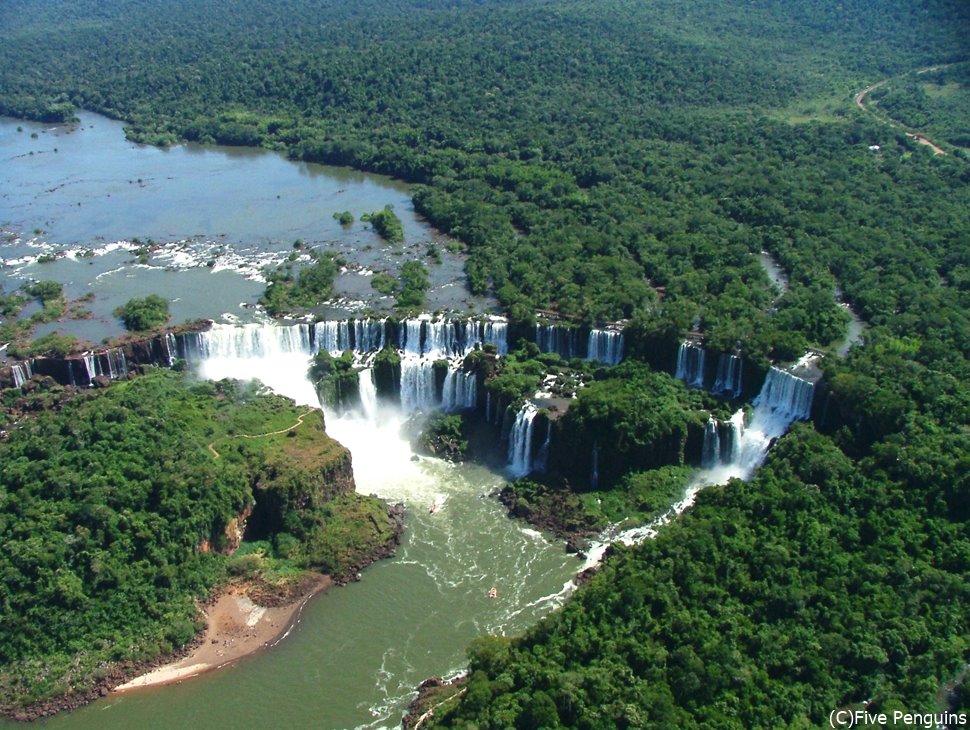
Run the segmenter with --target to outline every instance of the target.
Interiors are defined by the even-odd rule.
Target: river
[[[261,150],[191,145],[162,149],[127,142],[121,123],[90,113],[81,113],[79,125],[53,126],[0,118],[0,283],[9,291],[27,280],[53,279],[62,283],[71,300],[93,292],[92,319],[44,325],[35,334],[66,331],[94,342],[125,333],[111,310],[131,298],[157,292],[169,299],[173,323],[199,318],[246,322],[257,316],[252,308],[264,288],[263,268],[280,264],[294,251],[295,240],[345,257],[348,266],[335,283],[340,300],[320,311],[329,316],[344,316],[369,306],[388,310],[394,300],[379,298],[369,284],[372,271],[396,273],[404,259],[421,257],[428,265],[432,286],[427,299],[428,308],[481,312],[494,309],[494,301],[469,295],[464,285],[463,259],[445,249],[449,239],[435,232],[415,213],[406,186],[389,178],[332,167],[291,161],[279,154]],[[390,246],[359,220],[362,214],[382,209],[390,204],[404,224],[405,244]],[[332,214],[347,210],[356,218],[351,226],[341,226]],[[431,243],[439,248],[442,263],[436,265],[423,256]],[[135,250],[151,241],[156,248],[140,261]]]
[[[80,129],[66,129],[0,119],[0,210],[2,278],[7,290],[27,279],[58,279],[73,299],[94,291],[93,319],[56,323],[45,330],[72,333],[94,341],[122,333],[110,310],[130,297],[158,293],[171,300],[174,321],[201,317],[233,321],[259,318],[252,306],[262,289],[261,268],[285,259],[297,238],[341,252],[351,265],[338,283],[345,298],[334,309],[351,312],[369,294],[368,271],[393,267],[407,256],[419,255],[430,242],[447,243],[415,215],[404,186],[380,177],[292,162],[269,152],[185,146],[164,150],[127,143],[118,122],[83,113]],[[504,483],[503,475],[476,465],[455,466],[432,458],[413,461],[395,410],[382,409],[374,421],[361,416],[328,417],[328,431],[351,449],[358,490],[407,504],[406,535],[396,558],[369,567],[361,581],[313,599],[290,637],[273,649],[182,684],[110,696],[79,710],[37,724],[46,728],[297,727],[338,728],[396,728],[415,687],[424,678],[460,671],[469,642],[480,635],[519,633],[560,604],[580,563],[559,544],[509,518],[490,495]],[[205,377],[260,377],[300,403],[317,403],[305,376],[306,358],[275,360],[255,357],[212,366]],[[492,302],[471,298],[463,288],[460,257],[445,254],[443,264],[432,269],[431,305],[484,312]],[[405,224],[406,246],[387,246],[359,222],[345,230],[331,217],[334,211],[349,210],[356,216],[391,203]],[[162,243],[143,264],[134,257],[135,237]],[[493,585],[499,597],[487,598]]]

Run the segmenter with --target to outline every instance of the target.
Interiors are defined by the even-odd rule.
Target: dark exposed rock
[[[599,525],[583,511],[574,494],[566,488],[556,489],[532,483],[539,490],[528,499],[516,491],[515,485],[507,485],[498,495],[499,500],[507,509],[510,516],[524,520],[541,530],[551,532],[566,542],[565,550],[569,553],[582,556],[587,548],[588,539],[599,532]]]
[[[405,508],[404,504],[389,505],[387,510],[389,519],[393,522],[392,534],[386,542],[373,548],[365,553],[339,576],[334,576],[334,580],[337,585],[344,585],[353,580],[359,580],[360,572],[373,563],[379,560],[392,557],[396,554],[396,549],[400,545],[405,526],[404,520]]]

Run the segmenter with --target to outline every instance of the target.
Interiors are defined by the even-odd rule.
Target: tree
[[[424,264],[418,261],[411,260],[403,264],[400,275],[400,289],[397,295],[397,306],[403,308],[419,308],[423,306],[426,293],[430,286],[430,282],[427,269]]]
[[[159,296],[154,294],[141,299],[131,299],[124,305],[115,309],[113,313],[124,321],[125,327],[130,331],[144,331],[163,326],[169,319],[168,301]]]

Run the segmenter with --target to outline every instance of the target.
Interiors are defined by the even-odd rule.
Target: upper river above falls
[[[161,149],[126,141],[122,123],[82,111],[78,125],[51,126],[0,117],[0,282],[8,291],[29,279],[60,281],[71,300],[93,291],[92,319],[39,327],[37,336],[57,329],[95,342],[124,332],[110,311],[131,298],[157,293],[169,299],[174,324],[194,318],[252,319],[252,309],[264,287],[263,268],[281,264],[293,252],[295,241],[340,254],[348,264],[336,283],[339,300],[323,314],[344,316],[368,306],[388,309],[394,300],[380,297],[369,284],[372,271],[397,272],[402,262],[413,257],[427,262],[432,284],[426,306],[472,312],[487,311],[494,302],[471,296],[465,287],[462,258],[445,250],[448,239],[432,230],[414,211],[406,185],[382,176],[289,160],[277,153],[261,150],[190,145]],[[391,205],[403,223],[406,243],[391,245],[379,238],[359,216]],[[439,265],[424,257],[429,244],[436,244],[443,258]],[[133,251],[151,240],[158,247],[142,260]],[[356,222],[341,227],[333,213],[351,211]]]

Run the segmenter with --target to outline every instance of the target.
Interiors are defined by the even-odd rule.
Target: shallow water
[[[337,279],[338,298],[321,312],[344,315],[367,306],[389,308],[394,300],[377,298],[370,284],[371,273],[382,270],[395,275],[403,261],[413,257],[427,262],[432,283],[427,307],[481,312],[494,307],[493,301],[470,296],[464,284],[463,259],[444,250],[448,239],[434,231],[414,211],[406,185],[388,178],[344,169],[291,161],[279,154],[260,150],[190,145],[162,149],[126,142],[122,124],[95,114],[80,113],[80,125],[50,126],[0,118],[0,284],[9,291],[27,280],[53,279],[62,283],[71,299],[93,291],[92,319],[78,327],[71,323],[49,325],[37,332],[74,332],[94,342],[124,333],[112,310],[132,297],[158,293],[171,300],[172,323],[199,318],[252,320],[257,315],[252,308],[264,288],[264,268],[279,266],[294,250],[294,241],[344,256],[348,267]],[[388,245],[358,218],[381,207],[392,205],[406,232],[404,245]],[[331,216],[346,209],[355,215],[355,224],[344,228]],[[424,254],[432,242],[441,250],[442,264],[433,264]],[[151,241],[155,247],[142,262],[134,251]]]

